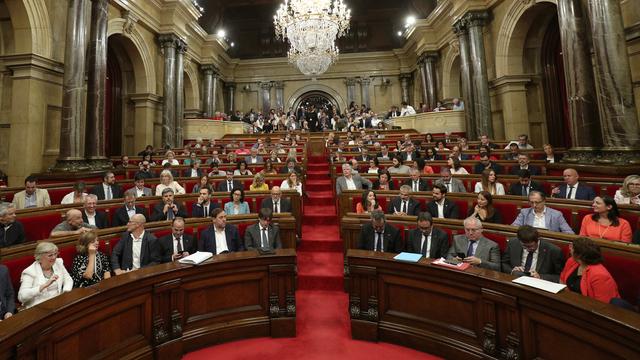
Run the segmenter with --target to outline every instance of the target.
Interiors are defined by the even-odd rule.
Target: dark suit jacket
[[[409,198],[407,211],[407,215],[411,215],[416,216],[422,211],[422,209],[419,202],[413,198]],[[392,214],[396,211],[401,211],[402,206],[402,202],[400,197],[394,197],[387,205],[387,213]]]
[[[359,162],[367,162],[372,159],[375,157],[372,155],[367,155],[367,156],[366,160],[362,155],[358,155],[358,156],[354,158]]]
[[[414,161],[419,158],[419,154],[417,151],[413,151],[412,154],[411,161]],[[401,158],[402,162],[407,161],[407,158],[408,156],[406,152],[402,152],[400,155],[400,160]]]
[[[12,314],[16,314],[15,295],[14,291],[8,268],[4,265],[0,265],[0,318],[3,319],[6,313],[9,312]]]
[[[424,179],[420,179],[419,182],[419,191],[429,191],[430,189],[427,183]],[[411,179],[407,179],[403,184],[403,185],[407,185],[413,188],[413,180]]]
[[[384,252],[393,252],[398,253],[403,251],[403,247],[400,236],[399,230],[389,224],[385,224],[383,236],[384,237],[383,248]],[[358,249],[374,251],[375,239],[375,232],[372,223],[367,223],[363,225],[357,245]]]
[[[173,234],[169,234],[158,239],[156,245],[152,248],[153,253],[152,257],[155,259],[159,259],[159,263],[164,263],[171,262],[174,249],[173,248]],[[182,243],[183,251],[193,254],[197,251],[197,243],[193,236],[187,234],[183,234],[182,239]]]
[[[496,174],[502,174],[503,170],[502,166],[501,166],[496,163],[492,161],[490,161],[490,169],[494,170]],[[474,165],[473,172],[475,174],[480,174],[487,168],[481,163],[479,162]]]
[[[576,200],[593,200],[596,196],[594,189],[590,187],[579,181],[579,185],[575,197]],[[559,198],[566,198],[568,186],[566,184],[562,184],[559,188],[560,192],[552,197]]]
[[[192,206],[192,210],[191,217],[204,217],[204,207],[198,203],[194,203]],[[209,218],[213,209],[217,208],[221,208],[219,203],[215,203],[210,201],[209,208]]]
[[[129,220],[129,216],[126,207],[122,206],[123,207],[118,208],[115,213],[113,219],[112,227],[122,226],[127,224]],[[148,218],[147,210],[141,206],[135,206],[136,214],[142,214],[147,220]]]
[[[214,255],[217,254],[216,247],[215,234],[215,230],[213,229],[213,225],[211,225],[201,233],[198,242],[198,251],[212,252]],[[227,245],[229,252],[243,251],[245,250],[244,246],[239,237],[239,232],[236,226],[228,223],[225,227],[225,233]]]
[[[98,198],[98,200],[105,200],[105,195],[103,185],[103,183],[98,183],[100,184],[95,185],[92,190],[91,193],[96,195]],[[114,199],[123,197],[123,191],[122,189],[119,185],[115,184],[111,186],[111,191],[113,200]]]
[[[456,203],[446,198],[444,200],[444,205],[443,209],[445,218],[454,219],[459,219],[459,209]],[[431,214],[433,218],[438,218],[438,209],[437,205],[434,200],[427,204],[427,211]]]
[[[95,217],[95,224],[97,228],[102,229],[110,227],[109,220],[107,215],[105,212],[96,210]],[[83,211],[82,210],[82,215],[84,223],[88,223],[88,218],[85,212]]]
[[[225,179],[219,183],[217,187],[217,191],[227,192],[231,192],[232,189],[229,189],[227,185],[227,180]],[[236,180],[233,180],[233,187],[236,188],[243,188],[243,187],[242,183]]]
[[[253,250],[251,249],[261,248],[261,232],[259,223],[250,226],[245,230],[244,241],[244,245],[247,250]],[[269,245],[269,249],[278,249],[282,248],[282,245],[279,232],[279,227],[274,225],[269,224],[267,232]]]
[[[5,233],[4,230],[4,226],[0,223],[0,233],[4,232],[4,236],[4,240],[0,242],[0,247],[6,247],[23,243],[25,240],[25,235],[24,228],[23,224],[16,220],[12,224]]]
[[[518,182],[516,182],[511,185],[509,189],[509,193],[510,195],[521,196],[526,196],[523,191],[522,185]],[[539,191],[543,193],[544,193],[544,189],[543,188],[538,182],[534,181],[530,181],[529,188],[529,193],[532,191]]]
[[[490,269],[496,271],[500,271],[501,265],[500,254],[500,250],[497,243],[482,236],[478,241],[475,253],[475,256],[481,260],[479,267]],[[456,257],[456,254],[461,252],[466,254],[469,246],[469,240],[466,235],[456,235],[446,257],[451,258]]]
[[[389,160],[393,159],[395,156],[392,152],[388,152],[387,157],[388,155]],[[382,158],[383,156],[384,155],[380,152],[379,151],[376,155],[377,158]]]
[[[133,240],[129,231],[124,232],[120,240],[113,249],[111,256],[111,265],[113,270],[120,269],[125,270],[132,269],[133,265],[133,252],[132,248],[133,244]],[[148,231],[145,231],[142,241],[140,265],[140,268],[160,263],[160,259],[152,257],[154,253],[153,249],[157,244],[157,240],[155,236]]]
[[[183,176],[186,177],[191,177],[191,167],[190,167],[185,170],[184,169]],[[198,168],[196,172],[197,172],[197,177],[199,178],[203,176],[203,170],[200,168]]]
[[[449,237],[447,233],[432,226],[432,229],[429,258],[438,259],[442,257],[446,257],[447,252],[449,248]],[[407,252],[416,253],[422,253],[422,232],[417,228],[410,231],[408,240],[406,245]]]
[[[541,169],[537,166],[529,164],[528,169],[531,175],[534,176],[541,175]],[[510,170],[511,175],[517,175],[520,171],[520,166],[512,166]]]
[[[555,282],[559,282],[559,278],[564,266],[564,258],[560,248],[553,244],[549,243],[544,240],[539,240],[539,245],[538,254],[535,271],[540,275],[542,279]],[[516,238],[510,238],[507,244],[507,248],[502,257],[501,263],[502,265],[502,272],[510,274],[513,268],[522,265],[523,248],[520,241]]]
[[[139,170],[134,174],[134,178],[138,176],[138,175],[146,179],[154,178],[157,177],[154,171],[150,170],[149,171],[145,171]]]
[[[285,163],[285,165],[280,169],[279,173],[282,174],[286,174],[290,172],[288,168]],[[295,165],[293,170],[297,173],[300,174],[302,173],[302,169],[297,165]]]
[[[154,205],[150,219],[150,221],[160,221],[167,220],[166,216],[163,212],[164,206],[164,202],[161,202],[155,205]],[[181,217],[185,218],[188,217],[186,210],[183,205],[179,203],[175,203],[178,208],[177,214],[176,212],[175,217]]]
[[[292,208],[291,203],[288,199],[281,197],[279,204],[279,212],[292,212]],[[261,204],[261,208],[268,208],[272,210],[273,210],[273,200],[271,197],[264,199]]]

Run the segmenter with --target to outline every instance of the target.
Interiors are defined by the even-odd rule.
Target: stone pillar
[[[477,140],[481,134],[476,133],[474,102],[471,71],[471,62],[469,50],[468,32],[465,19],[461,19],[454,24],[454,32],[457,36],[459,44],[460,66],[462,89],[462,94],[465,106],[465,121],[467,137],[472,140]]]
[[[85,17],[85,0],[69,0],[67,16],[63,84],[63,92],[60,137],[60,150],[54,170],[64,171],[85,170],[89,167],[84,160],[84,152],[82,146],[82,120],[84,99],[85,55],[84,50],[78,51],[86,48]]]
[[[272,84],[275,88],[276,106],[278,108],[282,108],[284,112],[284,81],[276,81]]]
[[[367,106],[367,107],[371,107],[370,100],[369,92],[369,88],[371,83],[371,78],[367,77],[364,77],[360,79],[361,91],[361,102]]]
[[[600,99],[601,113],[604,118],[600,120],[604,144],[604,161],[619,163],[638,160],[618,152],[628,150],[640,150],[640,136],[632,86],[632,80],[623,24],[621,9],[619,0],[591,0],[586,2],[591,27],[598,92]]]
[[[212,78],[211,93],[211,97],[212,117],[216,111],[218,105],[217,102],[217,93],[219,78],[219,73],[217,68],[216,68],[213,73]]]
[[[347,102],[348,102],[347,106],[349,106],[351,103],[355,101],[355,85],[357,80],[354,78],[346,78],[345,83],[347,87]]]
[[[429,109],[434,109],[438,100],[437,91],[437,78],[436,63],[439,57],[438,53],[426,53],[424,64],[426,80],[426,91],[427,99],[426,103]]]
[[[92,0],[90,35],[88,54],[88,64],[87,117],[85,132],[85,155],[92,168],[100,169],[113,167],[111,163],[107,158],[105,145],[106,138],[104,112],[105,104],[106,69],[107,63],[107,34],[108,12],[108,0]]]
[[[176,35],[172,34],[163,34],[158,37],[164,57],[163,101],[162,120],[162,146],[168,145],[172,147],[176,147],[175,136],[175,100],[176,96],[175,79],[175,63],[176,47],[178,39]]]
[[[227,110],[228,110],[230,114],[231,112],[235,112],[235,92],[236,84],[232,82],[227,82],[225,85],[225,89],[227,93]]]
[[[399,75],[401,87],[401,101],[404,102],[411,103],[410,94],[410,83],[412,79],[412,75],[409,73],[404,73]]]
[[[483,27],[489,18],[489,14],[485,11],[480,12],[471,12],[464,16],[467,21],[469,36],[469,54],[471,62],[472,72],[472,81],[474,104],[474,110],[476,129],[477,134],[485,134],[492,138],[493,136],[493,129],[487,71],[484,46],[483,33]]]
[[[175,86],[176,91],[175,102],[175,132],[176,136],[175,141],[177,146],[182,147],[183,145],[183,132],[184,110],[184,55],[187,50],[187,44],[182,40],[177,40],[176,47]]]
[[[421,83],[421,88],[422,100],[421,98],[422,103],[427,104],[428,102],[427,83],[427,79],[425,63],[426,54],[422,54],[419,58],[418,60],[418,64],[417,64],[419,72]]]
[[[203,117],[212,117],[213,115],[212,92],[213,76],[215,69],[212,64],[204,64],[200,66],[203,73],[203,96],[202,94],[203,102]]]
[[[593,150],[602,146],[602,138],[600,126],[592,64],[587,26],[588,20],[579,0],[558,0],[558,18],[562,45],[564,68],[569,108],[570,124],[570,133],[572,141],[572,148],[565,160],[569,162],[577,162],[582,159],[590,161],[595,154]]]
[[[266,117],[269,112],[271,108],[271,96],[270,92],[271,92],[272,83],[267,81],[268,82],[260,82],[259,86],[260,86],[261,91],[262,105],[262,112],[265,117]]]

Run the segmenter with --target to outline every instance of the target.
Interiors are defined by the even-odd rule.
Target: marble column
[[[401,87],[401,101],[404,102],[411,103],[410,94],[410,83],[412,79],[412,75],[409,73],[404,73],[399,76]]]
[[[474,104],[474,110],[476,129],[476,133],[480,135],[487,134],[491,139],[493,136],[493,127],[491,115],[491,110],[488,79],[485,55],[483,33],[483,27],[489,18],[489,14],[484,11],[479,12],[471,12],[464,16],[467,21],[469,37],[469,57],[471,61],[472,75],[472,81]]]
[[[175,135],[176,133],[175,141],[177,146],[183,146],[183,132],[184,110],[184,55],[187,50],[187,44],[182,40],[178,40],[176,44],[175,89],[176,87],[175,104]]]
[[[178,39],[176,35],[172,34],[163,34],[158,37],[164,57],[163,99],[162,118],[162,146],[168,145],[172,147],[176,147],[175,136],[175,97],[176,93],[175,82],[175,63],[176,47]]]
[[[463,100],[465,104],[465,116],[466,134],[469,140],[478,140],[480,134],[476,133],[474,102],[471,71],[471,62],[469,50],[468,31],[465,20],[461,19],[454,24],[454,32],[457,36],[459,44],[460,68],[462,92]]]
[[[212,116],[214,115],[218,108],[219,104],[217,104],[217,92],[220,74],[219,76],[219,71],[216,67],[215,69],[212,76],[211,93],[211,100]],[[222,110],[221,108],[220,111]]]
[[[233,82],[227,82],[225,85],[225,89],[227,93],[227,112],[228,110],[230,114],[231,113],[236,111],[235,106],[235,94],[236,84]]]
[[[424,63],[425,72],[426,80],[426,89],[427,101],[425,102],[430,109],[434,109],[438,100],[437,92],[436,65],[437,61],[439,57],[438,53],[426,53]]]
[[[271,107],[271,96],[270,92],[271,92],[272,83],[267,81],[268,82],[261,82],[259,85],[261,90],[262,106],[262,112],[265,117],[267,116],[270,111]]]
[[[211,64],[204,64],[200,66],[203,73],[203,96],[202,94],[203,102],[203,117],[212,117],[213,115],[212,93],[213,89],[213,76],[215,71],[215,67]]]
[[[425,63],[426,54],[423,54],[419,57],[417,65],[418,66],[419,74],[421,82],[421,90],[422,98],[421,100],[423,104],[427,104],[428,102],[427,83],[427,79]]]
[[[371,107],[369,92],[369,88],[371,83],[371,78],[367,77],[364,77],[360,79],[361,91],[361,101],[363,105],[364,103],[367,107]]]
[[[84,160],[84,152],[82,146],[82,136],[81,131],[83,123],[83,117],[85,66],[85,53],[77,49],[86,49],[85,16],[85,0],[69,0],[67,13],[66,36],[64,62],[63,89],[60,137],[60,152],[54,170],[64,171],[79,170],[84,170],[88,168]]]
[[[347,87],[347,98],[348,106],[353,102],[355,102],[355,85],[357,80],[354,78],[346,78],[345,83]]]
[[[640,135],[635,107],[631,73],[620,4],[620,0],[591,0],[586,2],[591,27],[595,64],[595,73],[600,101],[602,118],[600,119],[605,151],[613,153],[624,150],[640,150]],[[603,156],[615,162],[624,162],[632,159],[623,159],[623,155],[612,154]]]
[[[575,163],[586,156],[588,160],[594,155],[593,150],[602,146],[602,137],[600,127],[595,85],[587,27],[588,20],[581,5],[581,0],[558,0],[558,18],[562,45],[565,79],[569,106],[570,126],[570,134],[572,141],[572,147],[570,153],[565,159]]]
[[[108,0],[92,0],[90,35],[88,54],[88,64],[87,115],[85,131],[85,156],[91,163],[92,168],[111,168],[113,164],[106,158],[106,143],[105,120],[104,116],[107,56],[107,34],[108,12]]]
[[[274,81],[273,85],[275,88],[276,107],[278,108],[282,108],[284,111],[284,81]]]

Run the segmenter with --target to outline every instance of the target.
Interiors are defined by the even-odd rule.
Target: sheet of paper
[[[527,276],[522,276],[518,278],[511,281],[515,283],[532,287],[549,292],[553,293],[557,293],[564,289],[567,285],[552,282]]]
[[[421,256],[423,255],[414,253],[402,252],[394,257],[395,260],[409,262],[417,262],[423,257]]]

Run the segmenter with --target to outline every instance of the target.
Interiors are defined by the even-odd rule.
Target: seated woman
[[[224,208],[225,213],[229,215],[248,214],[250,213],[249,204],[244,200],[245,196],[244,191],[241,187],[232,189],[230,197],[231,201],[225,203]]]
[[[252,191],[267,191],[269,190],[269,186],[265,182],[264,176],[260,173],[256,173],[258,174],[254,175],[253,181],[250,185],[249,190]]]
[[[147,153],[146,152],[144,156],[143,154],[142,160],[139,164],[139,166],[142,166],[142,164],[144,161],[148,161],[150,166],[156,166],[157,164],[153,161],[152,154]]]
[[[606,303],[610,303],[611,299],[620,297],[617,285],[615,281],[603,264],[603,258],[601,254],[599,246],[592,240],[588,238],[580,237],[573,240],[569,248],[571,256],[568,258],[564,268],[560,275],[560,283],[565,284],[570,290]]]
[[[430,133],[426,133],[424,139],[425,142],[429,144],[432,144],[434,142],[433,135]]]
[[[486,154],[489,158],[489,160],[494,161],[498,160],[497,156],[491,155],[491,148],[487,145],[480,145],[478,149],[478,153],[472,157],[472,160],[479,161],[480,161],[481,157],[485,155]]]
[[[622,188],[617,190],[614,196],[614,199],[617,204],[629,204],[640,205],[640,175],[629,175],[624,180]]]
[[[366,213],[366,214],[370,213],[374,210],[378,210],[382,211],[383,209],[377,201],[377,197],[374,191],[368,190],[363,193],[362,197],[361,202],[357,203],[356,208],[356,213],[361,214]]]
[[[436,148],[432,147],[427,147],[426,151],[426,155],[424,159],[426,161],[436,161],[438,158],[437,152]]]
[[[200,177],[198,184],[194,185],[192,192],[192,193],[197,194],[199,194],[200,189],[205,188],[210,188],[211,190],[211,186],[209,183],[209,177],[208,175],[204,175]]]
[[[247,163],[245,160],[241,160],[237,162],[237,167],[234,171],[234,176],[249,176],[254,174],[248,169],[248,167]]]
[[[476,207],[469,209],[467,217],[474,217],[484,222],[494,223],[501,224],[502,220],[500,213],[493,207],[492,202],[492,195],[487,191],[482,191],[478,193]]]
[[[175,159],[175,154],[172,150],[168,150],[165,154],[165,159],[162,160],[161,165],[163,165],[167,163],[169,163],[173,166],[178,166],[179,164],[178,160]]]
[[[84,198],[88,195],[85,191],[86,187],[85,183],[82,181],[77,181],[73,187],[74,191],[69,193],[65,195],[61,201],[61,204],[84,203]]]
[[[497,175],[493,169],[485,169],[482,173],[481,177],[481,181],[476,183],[475,186],[474,192],[478,193],[482,191],[486,191],[494,195],[505,195],[505,190],[503,184],[497,181]]]
[[[434,171],[432,167],[427,165],[426,164],[425,160],[423,158],[419,158],[413,161],[413,166],[411,167],[418,169],[422,175],[423,174],[427,175],[430,174],[434,174]]]
[[[189,157],[183,161],[183,165],[189,166],[195,163],[201,163],[201,161],[197,156],[196,152],[195,151],[191,151],[189,154]]]
[[[98,250],[99,244],[98,236],[96,231],[90,231],[80,235],[77,246],[76,245],[77,253],[73,261],[71,276],[75,287],[87,287],[98,283],[104,279],[110,278],[111,272],[109,257]]]
[[[296,172],[293,172],[289,173],[286,179],[282,182],[280,186],[281,190],[295,189],[302,197],[302,184]]]
[[[378,179],[373,182],[372,189],[375,190],[393,190],[395,189],[392,181],[391,180],[391,174],[386,170],[382,170],[378,175]]]
[[[451,150],[446,147],[445,146],[445,142],[442,140],[438,140],[436,143],[436,148],[437,152],[449,151]]]
[[[452,175],[467,175],[468,171],[463,167],[462,166],[460,160],[456,157],[449,157],[447,161],[447,165],[449,166]]]
[[[233,164],[237,163],[237,155],[236,153],[232,151],[233,152],[228,152],[227,155],[226,159],[228,163]]]
[[[464,137],[459,137],[458,140],[458,145],[461,151],[464,151],[469,150],[469,147],[467,139]]]
[[[616,202],[609,196],[598,196],[594,198],[592,206],[594,213],[590,216],[586,216],[583,218],[579,235],[589,237],[630,243],[632,238],[632,230],[628,221],[619,217],[619,213]]]
[[[181,194],[185,194],[185,190],[179,183],[175,181],[172,174],[170,170],[163,170],[160,174],[160,183],[156,186],[155,195],[157,196],[161,196],[164,189],[169,188],[173,190],[175,195]]]
[[[73,281],[63,264],[63,260],[58,257],[58,249],[56,245],[50,242],[42,241],[37,244],[35,251],[35,261],[22,272],[20,288],[18,294],[18,300],[27,308],[31,307],[66,292],[70,291],[73,287]]]
[[[375,157],[369,160],[369,167],[367,171],[367,173],[379,174],[382,170],[379,166],[379,161],[377,157]]]
[[[544,144],[543,148],[545,155],[545,159],[547,163],[555,163],[559,162],[562,158],[562,156],[558,154],[555,154],[554,151],[553,146],[550,144]]]
[[[260,174],[265,175],[273,175],[277,174],[277,172],[273,167],[273,160],[269,158],[270,159],[266,159],[264,168],[260,171]]]

